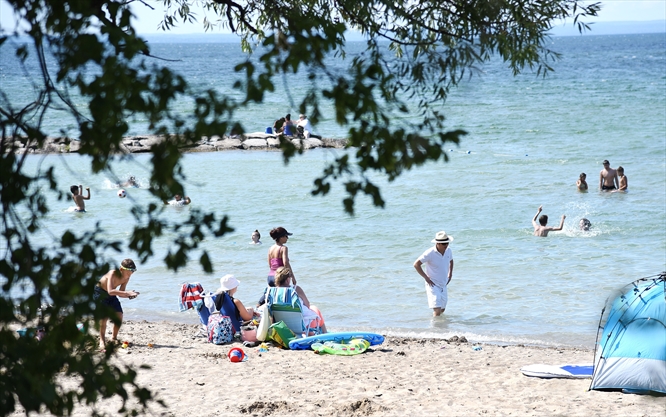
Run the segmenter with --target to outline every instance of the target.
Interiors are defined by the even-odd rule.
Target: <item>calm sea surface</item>
[[[270,228],[282,225],[294,234],[288,244],[295,275],[313,303],[321,307],[330,331],[365,329],[387,334],[429,337],[464,335],[470,340],[592,347],[602,306],[612,291],[633,280],[666,271],[666,34],[552,38],[552,48],[564,55],[546,79],[530,74],[514,77],[499,63],[488,63],[482,72],[453,91],[444,108],[451,127],[469,130],[460,147],[451,146],[448,163],[430,164],[408,173],[391,183],[378,176],[387,205],[383,210],[360,198],[355,218],[343,214],[339,183],[329,197],[311,197],[312,182],[327,161],[344,151],[312,150],[283,166],[280,152],[236,151],[185,155],[183,165],[192,206],[166,209],[165,217],[185,220],[189,210],[200,208],[228,215],[236,232],[202,243],[213,257],[215,274],[203,275],[196,262],[175,274],[160,265],[168,246],[168,238],[156,242],[157,258],[140,265],[129,286],[142,293],[135,301],[123,300],[126,318],[199,322],[195,312],[178,313],[177,302],[181,283],[200,281],[206,290],[216,290],[221,276],[232,272],[242,282],[237,297],[252,306],[265,287]],[[93,190],[85,215],[68,212],[71,203],[48,196],[52,211],[44,224],[56,235],[67,228],[82,232],[100,221],[109,238],[127,240],[133,221],[131,204],[153,201],[144,189],[129,189],[129,199],[119,199],[108,175],[91,175],[87,158],[76,155],[29,157],[29,170],[55,165],[62,189],[81,183]],[[159,56],[178,56],[185,61],[172,65],[199,88],[216,88],[228,93],[234,77],[231,67],[240,55],[237,44],[155,44],[152,51]],[[440,229],[452,235],[455,265],[445,317],[433,320],[427,305],[422,281],[411,266]],[[266,103],[237,113],[248,131],[262,131],[284,112],[299,113],[282,91],[269,96]],[[596,191],[603,159],[625,168],[630,191],[624,194]],[[3,88],[20,101],[29,77],[11,66],[3,49],[0,73]],[[564,230],[543,238],[532,237],[531,220],[540,204],[555,226],[563,213],[567,216]],[[137,154],[132,161],[119,162],[115,172],[120,176],[134,175],[147,186],[149,157]],[[314,128],[326,137],[345,137],[324,108],[325,119]],[[578,193],[574,183],[582,171],[588,174],[589,193]],[[46,122],[52,133],[68,125],[59,115],[51,115]],[[590,233],[577,230],[578,221],[585,216],[593,223]],[[263,246],[249,245],[251,231],[261,231]],[[142,120],[136,120],[131,133],[146,133]],[[188,102],[178,104],[177,111],[189,112]],[[133,257],[129,250],[113,258]],[[289,92],[298,99],[298,89]]]

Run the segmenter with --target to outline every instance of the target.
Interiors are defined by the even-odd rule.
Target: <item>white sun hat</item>
[[[433,243],[449,243],[453,241],[454,240],[452,236],[446,235],[448,234],[444,231],[439,231],[441,232],[437,232],[435,238],[430,242]]]

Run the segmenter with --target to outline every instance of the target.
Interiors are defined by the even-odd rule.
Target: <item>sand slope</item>
[[[617,392],[587,391],[590,380],[550,379],[529,378],[519,373],[523,365],[539,363],[558,365],[591,362],[593,353],[589,350],[486,345],[476,352],[471,344],[428,339],[422,340],[389,337],[383,345],[373,347],[364,354],[349,357],[318,355],[310,351],[289,351],[272,348],[262,354],[255,348],[245,348],[249,360],[241,363],[230,363],[226,355],[231,346],[243,347],[240,343],[217,346],[198,336],[199,326],[164,322],[154,323],[142,321],[125,323],[120,334],[121,339],[133,342],[129,349],[119,349],[118,362],[134,366],[149,365],[152,369],[139,371],[139,382],[153,391],[168,407],[152,405],[150,414],[160,416],[280,416],[287,415],[310,416],[379,416],[406,415],[429,416],[513,415],[538,416],[664,416],[666,412],[666,397],[628,395]],[[97,410],[114,415],[121,402],[113,399],[99,403]],[[90,407],[78,407],[74,415],[90,415]]]

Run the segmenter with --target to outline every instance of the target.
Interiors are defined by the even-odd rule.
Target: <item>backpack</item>
[[[208,336],[208,341],[217,345],[232,342],[235,332],[233,325],[229,316],[223,316],[218,314],[214,314],[209,317],[207,326]]]

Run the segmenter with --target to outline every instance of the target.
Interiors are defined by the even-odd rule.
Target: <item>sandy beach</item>
[[[586,349],[485,345],[442,340],[388,337],[384,343],[356,356],[349,357],[317,354],[311,351],[290,351],[272,347],[266,352],[259,352],[258,348],[244,348],[248,358],[243,363],[231,363],[226,356],[231,347],[243,347],[240,342],[220,346],[211,344],[202,336],[198,325],[163,322],[127,321],[121,329],[120,338],[131,343],[128,349],[119,349],[115,361],[136,368],[144,364],[152,368],[138,371],[138,382],[151,390],[168,408],[153,404],[148,415],[163,416],[381,416],[406,415],[429,416],[513,415],[584,416],[663,416],[666,409],[666,397],[630,395],[619,392],[587,391],[590,379],[542,379],[521,375],[520,368],[530,364],[547,364],[551,365],[592,363],[593,352]],[[114,416],[121,403],[117,398],[98,403],[97,410]],[[91,415],[90,407],[77,407],[74,416]]]

